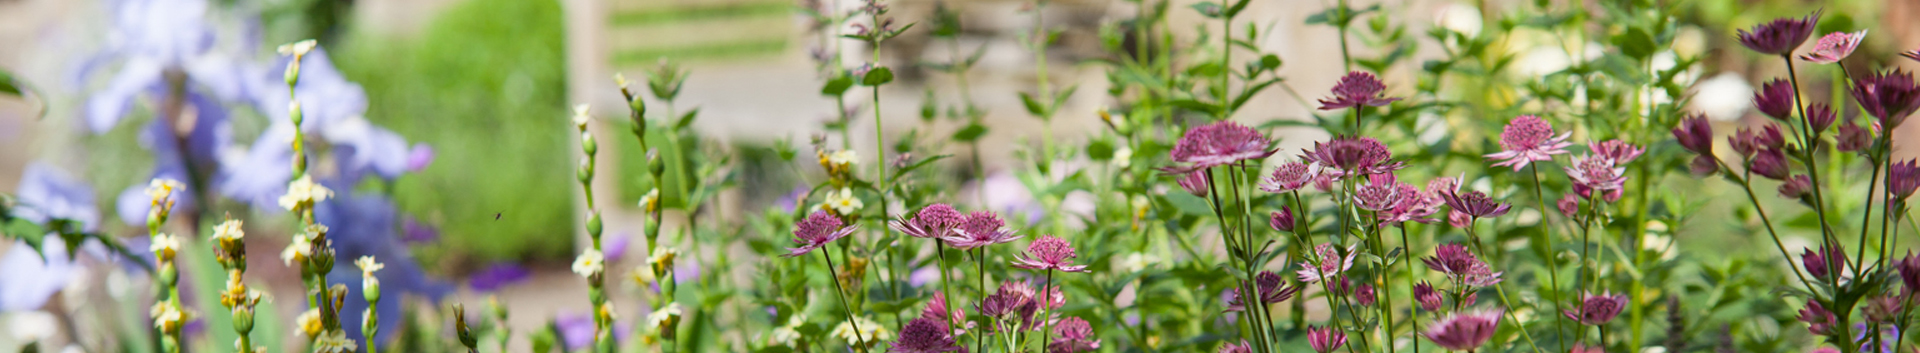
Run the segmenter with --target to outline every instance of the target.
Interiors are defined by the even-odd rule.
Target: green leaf
[[[842,95],[852,86],[853,82],[850,76],[843,73],[828,80],[822,88],[821,93],[826,96],[838,96]]]
[[[1031,114],[1035,116],[1047,116],[1047,107],[1043,105],[1030,94],[1022,91],[1019,95],[1026,110]]]
[[[683,114],[676,122],[674,126],[674,130],[683,130],[689,126],[694,121],[698,114],[700,109],[698,108],[694,108]]]
[[[1103,140],[1098,140],[1090,142],[1086,149],[1089,158],[1098,161],[1103,161],[1111,159],[1114,153],[1114,148],[1110,142]]]
[[[957,131],[953,135],[953,139],[963,142],[970,142],[975,141],[988,132],[987,126],[977,123],[969,123],[967,126]]]
[[[1219,4],[1211,2],[1202,2],[1188,6],[1191,8],[1199,12],[1203,16],[1210,18],[1221,18],[1223,13],[1221,6]]]
[[[1630,28],[1625,32],[1615,36],[1611,40],[1614,45],[1620,47],[1622,53],[1637,59],[1643,59],[1647,58],[1654,53],[1656,44],[1651,36],[1645,30],[1638,28]]]
[[[8,94],[16,96],[23,96],[23,90],[20,84],[16,82],[12,74],[4,69],[0,69],[0,93]]]
[[[877,86],[886,84],[893,80],[893,75],[888,67],[876,67],[865,74],[861,79],[861,85],[866,86]]]

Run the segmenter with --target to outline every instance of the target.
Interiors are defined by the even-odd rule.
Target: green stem
[[[853,330],[856,341],[859,345],[862,352],[868,352],[867,345],[864,340],[865,333],[859,329],[857,321],[852,310],[852,303],[847,300],[844,289],[837,274],[837,267],[834,265],[830,255],[826,252],[821,252],[822,256],[825,260],[830,272],[830,280],[834,283],[836,290],[836,295],[841,299],[843,310],[847,318],[849,324]]]
[[[1544,265],[1548,268],[1550,280],[1549,299],[1554,302],[1555,312],[1564,312],[1559,294],[1559,288],[1557,278],[1557,260],[1558,254],[1553,243],[1557,239],[1553,236],[1551,227],[1545,227],[1551,211],[1545,206],[1545,200],[1538,172],[1538,163],[1529,163],[1528,166],[1539,211],[1541,215],[1541,228],[1546,239],[1545,243],[1549,252]],[[1557,336],[1565,334],[1563,321],[1557,316],[1549,315],[1554,322]],[[1564,339],[1556,339],[1559,343],[1558,351],[1566,351]]]

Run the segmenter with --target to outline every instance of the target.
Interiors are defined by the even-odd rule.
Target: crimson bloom
[[[1795,106],[1795,93],[1794,88],[1788,81],[1775,78],[1768,81],[1762,85],[1761,89],[1755,92],[1753,99],[1756,109],[1773,119],[1786,122],[1794,112]]]
[[[1504,129],[1500,141],[1503,151],[1485,155],[1489,159],[1503,160],[1492,165],[1495,166],[1512,166],[1514,171],[1518,171],[1532,162],[1551,160],[1552,155],[1567,153],[1564,149],[1572,144],[1565,141],[1570,137],[1571,132],[1555,135],[1550,123],[1534,115],[1522,115],[1512,120]]]
[[[1574,310],[1568,310],[1564,312],[1565,316],[1582,324],[1595,326],[1604,324],[1615,318],[1624,309],[1628,302],[1628,298],[1624,295],[1614,295],[1610,293],[1605,293],[1598,295],[1587,293],[1579,306]]]
[[[1863,151],[1872,145],[1874,137],[1873,132],[1866,128],[1849,121],[1839,127],[1835,146],[1837,150],[1848,152],[1858,152]]]
[[[1868,31],[1863,29],[1857,32],[1838,32],[1830,33],[1817,40],[1813,49],[1799,57],[1806,61],[1825,64],[1836,63],[1850,55],[1860,45]]]
[[[1503,272],[1492,271],[1490,266],[1478,258],[1462,244],[1442,244],[1435,249],[1435,256],[1421,259],[1428,268],[1446,274],[1449,278],[1457,280],[1472,286],[1481,287],[1489,286],[1500,282]]]
[[[901,329],[898,338],[888,352],[901,353],[942,353],[963,350],[957,344],[947,326],[942,320],[921,317],[913,319]]]
[[[1682,119],[1679,126],[1672,130],[1672,134],[1684,148],[1702,155],[1712,155],[1713,134],[1710,122],[1703,116],[1696,113]]]
[[[1900,278],[1907,289],[1910,293],[1920,292],[1920,256],[1915,256],[1910,249],[1907,256],[1901,259],[1894,261],[1893,267],[1896,268]]]
[[[1443,304],[1441,294],[1428,282],[1423,280],[1413,287],[1413,293],[1416,300],[1420,307],[1431,312],[1439,310]]]
[[[1383,82],[1374,75],[1370,73],[1356,71],[1346,74],[1332,89],[1333,97],[1320,99],[1320,110],[1332,110],[1344,108],[1363,106],[1383,106],[1401,99],[1384,97],[1383,92],[1386,87]]]
[[[1790,199],[1798,199],[1808,195],[1811,193],[1813,186],[1810,176],[1803,174],[1798,175],[1793,175],[1784,180],[1778,190],[1782,197]]]
[[[1783,180],[1788,177],[1790,170],[1789,163],[1785,154],[1781,149],[1768,149],[1761,152],[1753,159],[1749,168],[1754,173],[1770,179],[1779,180]]]
[[[1886,182],[1889,192],[1902,198],[1910,197],[1920,185],[1920,161],[1910,159],[1903,162],[1891,163]]]
[[[1506,214],[1510,209],[1511,205],[1491,200],[1486,194],[1478,191],[1470,191],[1466,193],[1452,192],[1443,192],[1441,195],[1446,204],[1454,210],[1475,218],[1485,218],[1496,217]]]
[[[1004,281],[995,292],[984,297],[976,305],[977,309],[982,315],[999,320],[1007,319],[1024,311],[1029,314],[1038,307],[1034,305],[1034,289],[1028,284],[1024,282]]]
[[[1879,119],[1881,127],[1887,131],[1892,131],[1920,106],[1920,87],[1908,72],[1898,69],[1872,73],[1856,78],[1851,92],[1857,102],[1871,115]]]
[[[1270,218],[1270,227],[1276,231],[1287,232],[1293,231],[1296,222],[1292,211],[1289,206],[1282,206],[1280,211],[1272,212]]]
[[[1378,212],[1392,209],[1400,203],[1402,199],[1397,182],[1392,174],[1376,174],[1369,177],[1368,183],[1359,185],[1353,192],[1353,199],[1356,206],[1363,210]]]
[[[1817,278],[1825,279],[1836,270],[1844,270],[1846,264],[1844,260],[1844,252],[1835,247],[1823,246],[1819,252],[1812,249],[1804,249],[1802,256],[1802,265],[1809,274]]]
[[[966,250],[990,245],[1010,242],[1021,237],[1013,235],[1013,231],[1005,227],[1005,222],[992,212],[984,211],[975,211],[963,218],[960,224],[950,235],[940,238],[950,246],[962,250]]]
[[[797,247],[789,249],[788,253],[782,256],[793,257],[804,255],[850,234],[856,230],[857,226],[845,226],[843,221],[823,210],[814,212],[804,219],[796,223],[794,233],[795,237],[794,241]]]
[[[1798,19],[1790,18],[1780,18],[1767,23],[1757,25],[1750,30],[1737,30],[1738,39],[1741,43],[1750,49],[1763,54],[1786,56],[1808,39],[1812,34],[1821,12],[1817,11],[1807,17]]]
[[[1825,102],[1820,103],[1815,103],[1809,106],[1806,115],[1808,122],[1815,133],[1821,133],[1830,127],[1837,119],[1836,113]]]
[[[1206,173],[1198,170],[1188,172],[1181,176],[1176,180],[1176,184],[1185,191],[1197,197],[1206,197],[1209,193],[1210,185],[1210,181]]]
[[[924,207],[910,220],[895,220],[888,222],[891,228],[913,237],[922,238],[941,238],[956,235],[956,230],[965,222],[965,217],[951,206],[943,203],[936,203]]]
[[[1015,255],[1014,267],[1025,269],[1040,270],[1057,270],[1067,272],[1086,272],[1086,266],[1082,265],[1078,266],[1073,265],[1071,260],[1077,256],[1069,241],[1051,235],[1047,235],[1030,243],[1025,253]]]
[[[1318,353],[1327,353],[1335,351],[1344,345],[1347,340],[1346,334],[1342,331],[1331,327],[1320,327],[1310,326],[1309,329],[1308,337],[1311,348]]]
[[[1825,308],[1817,300],[1809,299],[1806,305],[1799,313],[1798,319],[1803,322],[1809,325],[1808,331],[1816,335],[1828,335],[1832,333],[1838,321],[1837,316],[1832,312]]]
[[[1496,330],[1503,312],[1498,310],[1455,313],[1431,324],[1428,329],[1420,334],[1437,345],[1447,349],[1458,351],[1474,350],[1490,339]]]
[[[1177,141],[1171,152],[1171,160],[1187,166],[1170,168],[1166,170],[1181,173],[1239,162],[1245,160],[1265,158],[1278,151],[1270,147],[1271,141],[1265,136],[1252,128],[1230,121],[1220,121],[1191,129]]]

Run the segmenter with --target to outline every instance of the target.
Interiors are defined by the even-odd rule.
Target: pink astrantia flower
[[[1344,332],[1332,327],[1322,327],[1310,326],[1308,337],[1310,346],[1315,352],[1322,353],[1328,353],[1338,349],[1346,343],[1347,338]]]
[[[965,222],[965,217],[951,206],[943,203],[936,203],[923,208],[910,220],[895,220],[888,222],[891,228],[913,237],[922,238],[942,238],[956,235],[956,230]]]
[[[1341,273],[1351,268],[1358,254],[1354,251],[1356,246],[1349,246],[1346,250],[1347,256],[1342,256],[1340,251],[1330,243],[1324,243],[1316,246],[1316,253],[1321,260],[1319,264],[1308,262],[1301,262],[1302,269],[1296,271],[1301,281],[1311,283],[1336,278]]]
[[[1447,219],[1449,225],[1456,228],[1466,228],[1471,226],[1474,217],[1458,210],[1454,210],[1448,212]]]
[[[1187,172],[1249,160],[1265,158],[1278,151],[1270,147],[1271,141],[1265,136],[1252,128],[1229,121],[1220,121],[1191,129],[1177,141],[1171,153],[1171,158],[1174,162],[1185,164],[1185,167],[1175,167],[1166,169],[1172,172]]]
[[[1805,307],[1799,311],[1799,320],[1808,324],[1808,331],[1816,335],[1828,335],[1832,333],[1838,320],[1835,314],[1822,306],[1819,302],[1809,298]]]
[[[1281,211],[1276,211],[1271,213],[1269,225],[1273,230],[1284,232],[1290,232],[1294,230],[1296,223],[1292,210],[1289,206],[1282,206]]]
[[[1589,148],[1594,154],[1611,159],[1617,164],[1627,164],[1643,154],[1645,150],[1639,146],[1617,139],[1612,139],[1603,141],[1589,143]]]
[[[1626,181],[1625,168],[1617,166],[1614,159],[1599,155],[1589,155],[1580,157],[1575,157],[1570,165],[1564,168],[1570,179],[1578,186],[1594,190],[1611,191],[1621,189]]]
[[[1712,155],[1713,140],[1714,136],[1710,122],[1702,115],[1695,113],[1683,118],[1678,126],[1672,130],[1672,134],[1684,148],[1697,154],[1706,155]]]
[[[1284,277],[1272,271],[1262,271],[1256,275],[1255,280],[1261,301],[1268,304],[1273,304],[1282,302],[1292,298],[1302,288],[1298,286],[1287,286],[1284,282]]]
[[[1868,129],[1852,122],[1848,121],[1840,126],[1836,138],[1836,149],[1846,152],[1857,152],[1864,151],[1873,144],[1874,134]]]
[[[1418,304],[1422,308],[1430,312],[1438,311],[1443,306],[1441,294],[1428,282],[1423,280],[1413,287],[1413,293]]]
[[[953,337],[947,326],[942,320],[925,318],[915,318],[899,330],[900,334],[889,351],[895,353],[942,353],[962,350]]]
[[[1495,166],[1512,166],[1514,171],[1518,171],[1534,161],[1550,161],[1553,155],[1566,153],[1564,149],[1572,144],[1565,141],[1570,137],[1571,132],[1561,134],[1556,136],[1550,123],[1534,115],[1523,115],[1514,119],[1504,129],[1500,141],[1503,151],[1485,155],[1489,159],[1503,160],[1492,165]]]
[[[1176,184],[1188,193],[1198,197],[1205,197],[1209,194],[1210,184],[1210,180],[1205,172],[1196,170],[1188,172],[1181,176],[1176,180]]]
[[[1400,200],[1393,208],[1381,213],[1380,218],[1383,222],[1394,225],[1399,225],[1409,221],[1426,223],[1434,221],[1427,217],[1437,212],[1444,201],[1436,194],[1436,190],[1447,190],[1453,188],[1454,182],[1448,177],[1441,177],[1429,182],[1428,190],[1423,191],[1404,183],[1397,183],[1396,187]]]
[[[1465,193],[1453,192],[1446,192],[1441,195],[1446,204],[1455,211],[1476,218],[1485,218],[1496,217],[1506,214],[1510,209],[1511,205],[1494,201],[1485,194],[1478,191],[1470,191]]]
[[[976,304],[976,308],[982,315],[997,319],[1006,319],[1025,310],[1034,308],[1033,300],[1034,290],[1031,285],[1024,282],[1004,281],[995,292],[984,297]]]
[[[1503,312],[1499,310],[1455,313],[1431,324],[1428,329],[1420,334],[1437,345],[1447,349],[1458,351],[1464,351],[1476,349],[1492,337],[1498,326]]]
[[[1368,175],[1386,173],[1404,168],[1404,162],[1392,160],[1391,153],[1384,144],[1372,138],[1347,136],[1340,136],[1326,142],[1316,142],[1313,148],[1302,153],[1301,159],[1322,167],[1320,175],[1335,181],[1350,175]]]
[[[1821,13],[1817,11],[1807,17],[1798,19],[1790,18],[1779,18],[1767,23],[1756,25],[1750,30],[1737,30],[1738,41],[1750,49],[1763,54],[1784,56],[1789,54],[1808,39],[1813,32]]]
[[[789,249],[789,253],[782,255],[788,257],[801,256],[850,234],[856,230],[857,226],[846,226],[839,218],[824,211],[816,211],[804,219],[796,223],[794,233],[795,237],[794,241],[797,247]]]
[[[1815,133],[1822,133],[1830,127],[1837,119],[1837,115],[1826,102],[1814,103],[1808,107],[1806,115],[1808,123]]]
[[[1447,277],[1473,286],[1480,287],[1490,286],[1501,281],[1502,272],[1492,271],[1491,267],[1483,261],[1479,259],[1463,245],[1457,244],[1443,244],[1436,248],[1435,256],[1422,259],[1429,269],[1444,273]]]
[[[1614,295],[1609,292],[1600,295],[1586,294],[1581,303],[1576,309],[1563,311],[1563,314],[1570,319],[1585,325],[1602,325],[1612,320],[1624,309],[1628,302],[1628,298],[1624,295]]]
[[[1813,186],[1810,177],[1804,174],[1791,176],[1782,182],[1778,190],[1782,197],[1790,199],[1798,199],[1805,196],[1810,195]]]
[[[1353,192],[1353,198],[1356,207],[1369,211],[1379,212],[1392,209],[1401,202],[1401,197],[1399,185],[1392,174],[1376,174],[1369,177],[1368,183],[1359,185]]]
[[[1263,179],[1259,187],[1264,191],[1276,193],[1283,193],[1297,190],[1312,183],[1313,179],[1320,174],[1320,165],[1304,163],[1295,161],[1284,164],[1274,170],[1271,175]]]
[[[1756,109],[1769,117],[1779,121],[1787,121],[1795,111],[1795,93],[1794,88],[1788,81],[1780,79],[1772,79],[1763,84],[1760,90],[1755,91],[1753,98]]]
[[[1556,202],[1556,207],[1565,217],[1573,217],[1579,212],[1579,199],[1573,194],[1564,194],[1562,198]]]
[[[1602,347],[1594,347],[1588,346],[1584,344],[1576,344],[1569,353],[1605,353],[1604,348]]]
[[[1225,344],[1216,352],[1221,353],[1253,353],[1252,346],[1246,341],[1244,340],[1238,344],[1230,343]]]
[[[1815,46],[1808,52],[1799,57],[1803,60],[1818,63],[1829,64],[1838,62],[1847,57],[1860,45],[1868,31],[1864,29],[1857,32],[1835,32],[1826,35],[1817,40]]]
[[[1047,346],[1047,353],[1072,353],[1092,351],[1100,348],[1100,340],[1093,336],[1093,332],[1089,323],[1083,319],[1075,317],[1065,317],[1055,324],[1053,330],[1055,337]]]
[[[1383,82],[1374,75],[1370,73],[1356,71],[1346,74],[1332,89],[1333,97],[1320,99],[1320,110],[1332,110],[1344,108],[1363,106],[1383,106],[1400,99],[1384,97],[1383,92],[1386,88]]]
[[[1076,266],[1072,264],[1072,259],[1078,257],[1068,241],[1048,234],[1032,242],[1024,253],[1015,255],[1014,267],[1025,269],[1040,270],[1057,270],[1067,272],[1085,272],[1086,266]]]
[[[1892,163],[1887,176],[1888,191],[1894,195],[1904,198],[1911,196],[1920,186],[1920,160],[1909,159],[1907,161]]]
[[[948,303],[943,293],[936,292],[933,297],[923,309],[921,313],[920,318],[935,320],[944,324],[952,323],[965,323],[965,327],[955,328],[950,328],[954,335],[964,334],[969,329],[973,327],[974,323],[965,319],[966,313],[962,310],[952,310],[950,313]]]
[[[1900,278],[1906,288],[1911,292],[1920,292],[1920,256],[1915,256],[1911,250],[1906,257],[1894,261],[1893,267],[1896,268]]]
[[[966,250],[990,245],[1010,242],[1021,237],[1014,236],[1012,230],[1005,227],[1005,222],[992,212],[982,211],[976,211],[967,215],[951,235],[942,238],[948,245],[961,250]]]

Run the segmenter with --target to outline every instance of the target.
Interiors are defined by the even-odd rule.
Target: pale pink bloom
[[[1501,160],[1492,166],[1512,166],[1514,171],[1518,171],[1534,161],[1550,161],[1553,155],[1566,153],[1565,148],[1572,145],[1566,141],[1570,136],[1571,132],[1555,135],[1551,124],[1537,116],[1523,115],[1511,121],[1502,132],[1500,141],[1503,151],[1485,155],[1489,159]]]

